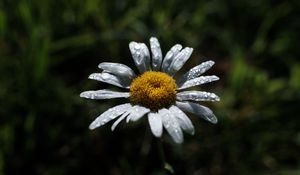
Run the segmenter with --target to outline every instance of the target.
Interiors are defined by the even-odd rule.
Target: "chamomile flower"
[[[124,64],[106,62],[102,63],[98,66],[102,71],[102,73],[94,73],[89,76],[89,79],[97,80],[106,83],[122,88],[127,89],[127,92],[118,92],[105,89],[93,91],[86,91],[81,93],[79,97],[94,99],[128,98],[129,102],[124,104],[118,105],[109,109],[103,113],[92,122],[89,127],[91,130],[104,125],[112,120],[116,119],[111,128],[113,131],[122,120],[131,121],[137,121],[143,117],[147,117],[149,122],[150,128],[154,136],[161,137],[163,132],[163,127],[167,131],[176,143],[183,143],[183,130],[190,134],[194,134],[194,127],[191,121],[183,111],[194,114],[203,118],[214,124],[217,123],[217,119],[210,109],[197,103],[200,101],[220,101],[219,97],[213,93],[201,91],[187,90],[185,89],[218,80],[220,79],[215,75],[207,76],[200,76],[214,65],[214,61],[206,61],[192,68],[177,80],[173,79],[176,72],[181,69],[192,53],[193,49],[189,47],[182,48],[180,44],[174,45],[166,54],[164,58],[157,38],[151,36],[150,41],[150,51],[144,43],[130,42],[129,46],[134,62],[138,69],[139,73],[138,75],[130,68]]]

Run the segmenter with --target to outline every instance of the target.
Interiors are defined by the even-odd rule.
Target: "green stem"
[[[157,141],[157,147],[158,149],[161,162],[163,168],[172,174],[174,174],[174,171],[172,166],[167,162],[166,163],[165,153],[163,147],[162,141],[160,139],[156,139]]]

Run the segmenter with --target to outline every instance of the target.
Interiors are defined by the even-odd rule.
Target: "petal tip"
[[[94,121],[89,125],[89,129],[92,130],[93,130],[101,126],[100,122],[96,121]]]
[[[103,61],[102,63],[98,64],[98,68],[102,69],[102,67],[104,63]]]
[[[116,127],[112,126],[111,127],[111,131],[113,132],[114,131]]]
[[[151,38],[150,36],[150,42],[157,41],[158,40],[157,37],[152,36]]]
[[[216,124],[218,123],[217,117],[215,120],[210,121],[211,123]]]
[[[215,80],[216,81],[220,79],[218,76],[214,75],[213,76],[213,77]]]
[[[182,46],[183,45],[176,43],[178,44],[176,44],[172,47],[176,47],[181,48],[178,50],[181,50]]]
[[[82,94],[81,92],[79,96],[82,98],[86,98],[86,96],[85,92],[82,92]]]
[[[154,133],[152,132],[153,135],[158,138],[161,138],[162,134],[163,133]]]
[[[215,64],[216,63],[212,60],[208,60],[210,61],[207,61],[211,66]]]
[[[135,41],[131,41],[129,44],[129,46],[130,50],[134,49],[134,47],[137,43]]]
[[[92,130],[93,130],[97,127],[91,124],[90,126],[89,124],[89,129]]]
[[[88,78],[89,79],[94,79],[96,74],[94,73],[93,73],[89,75]]]
[[[180,139],[178,140],[173,140],[176,142],[174,143],[181,144],[184,142],[184,139]]]

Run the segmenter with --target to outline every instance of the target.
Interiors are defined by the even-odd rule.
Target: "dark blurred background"
[[[101,62],[119,62],[135,68],[128,47],[130,41],[148,42],[151,36],[158,37],[164,54],[176,43],[195,48],[193,54],[181,73],[204,61],[213,60],[217,63],[207,74],[214,74],[220,76],[221,80],[198,88],[218,94],[222,99],[218,103],[203,103],[214,111],[219,120],[219,124],[215,125],[189,114],[196,128],[195,136],[185,135],[185,142],[181,145],[175,144],[166,133],[162,139],[167,161],[173,167],[175,174],[190,175],[255,174],[260,175],[267,174],[300,175],[300,51],[299,47],[300,33],[300,0],[282,1],[249,1],[227,0],[197,1],[187,0],[183,1],[109,0],[0,0],[0,171],[0,175],[23,174],[55,175],[78,174],[139,175],[145,174],[156,175],[170,174],[162,166],[156,139],[151,135],[147,120],[127,124],[123,123],[113,132],[110,131],[110,124],[92,131],[88,129],[90,122],[107,109],[124,101],[119,99],[99,101],[83,99],[79,97],[80,92],[93,89],[115,88],[109,85],[87,79],[89,74],[100,71],[96,66]]]

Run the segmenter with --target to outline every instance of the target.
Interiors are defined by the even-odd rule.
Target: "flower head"
[[[111,127],[112,131],[125,118],[127,122],[132,121],[136,121],[147,115],[151,130],[154,136],[161,137],[164,127],[176,143],[183,143],[183,130],[194,135],[194,127],[191,121],[183,111],[195,114],[213,123],[217,123],[217,119],[210,109],[195,102],[204,101],[220,101],[219,97],[213,93],[192,90],[188,91],[184,89],[218,80],[220,79],[216,76],[200,76],[214,65],[214,61],[207,61],[191,69],[183,75],[177,80],[173,79],[176,72],[181,69],[192,53],[193,49],[188,47],[184,48],[179,44],[174,45],[167,53],[165,57],[163,58],[159,42],[156,37],[150,37],[150,43],[151,57],[147,46],[143,43],[131,42],[129,46],[133,59],[138,69],[140,74],[136,75],[132,69],[125,65],[117,63],[110,63],[106,62],[99,64],[99,68],[103,70],[102,73],[94,73],[89,76],[90,79],[96,80],[117,86],[128,90],[128,92],[118,92],[105,89],[93,91],[86,91],[81,93],[80,97],[95,99],[129,98],[129,102],[111,108],[104,112],[91,123],[89,128],[94,129],[103,125],[114,119],[118,118]]]

